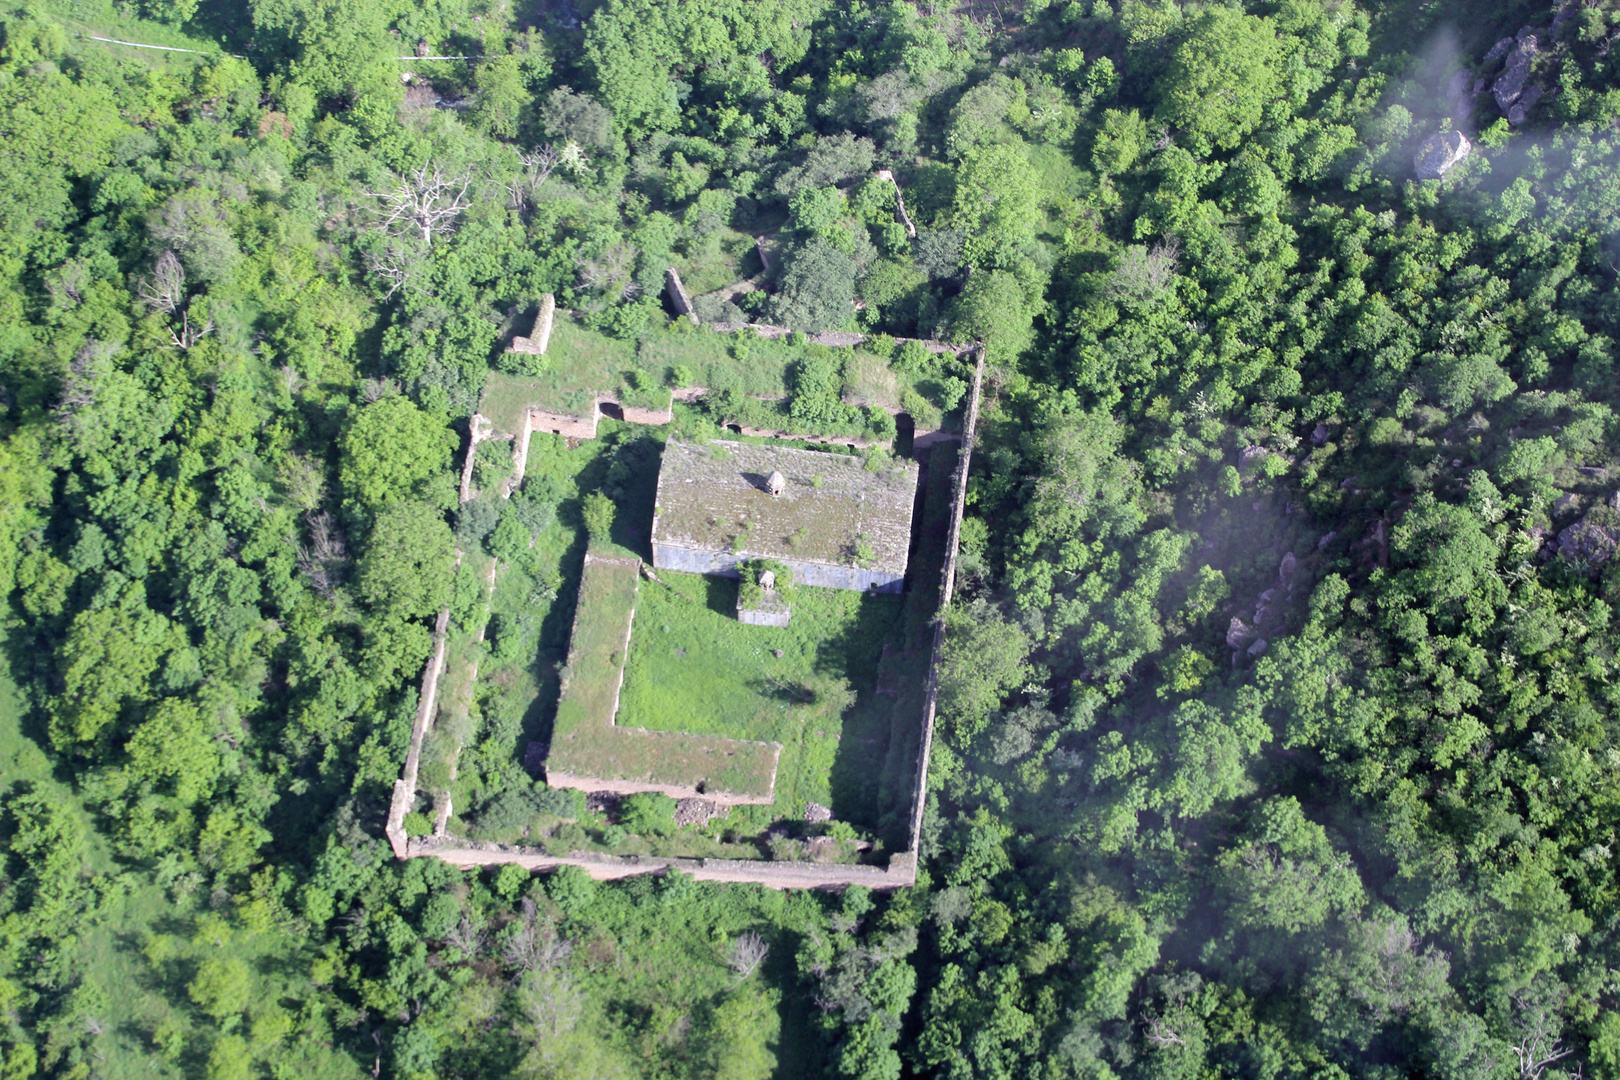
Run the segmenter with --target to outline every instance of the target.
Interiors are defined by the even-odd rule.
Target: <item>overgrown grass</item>
[[[786,629],[746,625],[735,620],[737,582],[729,579],[660,571],[667,586],[649,582],[643,586],[620,705],[619,724],[656,730],[694,732],[736,739],[771,740],[783,746],[771,807],[733,811],[739,819],[801,816],[808,801],[831,806],[839,817],[847,816],[832,790],[830,775],[845,736],[845,715],[864,697],[875,695],[879,657],[899,626],[902,598],[826,589],[798,588],[791,623]]]
[[[752,236],[734,229],[724,228],[707,237],[693,241],[687,254],[676,259],[675,267],[689,296],[695,296],[726,287],[759,269]]]
[[[890,368],[886,360],[860,348],[844,349],[760,337],[751,331],[725,334],[681,320],[648,329],[637,342],[617,339],[583,327],[565,312],[558,313],[547,356],[548,370],[532,377],[490,372],[478,409],[502,433],[516,433],[529,407],[588,417],[597,393],[611,393],[627,404],[658,408],[668,405],[668,386],[689,385],[729,391],[746,398],[785,398],[790,392],[792,366],[810,353],[826,353],[841,360],[846,373],[845,397],[856,404],[899,409],[906,402],[919,403],[928,397],[929,385]]]
[[[556,725],[554,755],[570,742],[612,719],[638,590],[639,570],[634,566],[603,562],[588,562],[582,577],[563,694],[559,704]]]
[[[592,560],[586,564],[547,770],[586,777],[687,786],[742,797],[762,797],[770,792],[777,763],[777,747],[768,743],[662,731],[623,730],[623,725],[614,723],[615,701],[625,660],[626,638],[636,603],[639,567]]]
[[[589,1004],[579,1023],[599,1049],[574,1076],[757,1076],[796,1077],[819,1075],[827,1068],[828,1042],[813,1021],[814,1007],[806,995],[794,993],[793,954],[800,936],[813,924],[813,899],[761,888],[693,882],[676,875],[666,878],[645,877],[616,888],[594,887],[588,921],[579,918],[566,929],[588,960],[580,980]],[[731,940],[748,929],[761,931],[772,951],[758,973],[741,981],[726,966]],[[560,1042],[555,1045],[565,1054],[571,1044]]]

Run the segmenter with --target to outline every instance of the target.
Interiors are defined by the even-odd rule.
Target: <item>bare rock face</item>
[[[1229,623],[1226,639],[1229,648],[1240,649],[1254,637],[1254,631],[1238,617],[1234,616]]]
[[[1528,113],[1544,96],[1544,91],[1539,87],[1531,86],[1522,95],[1508,110],[1507,116],[1510,126],[1517,127],[1522,125],[1528,117]]]
[[[1239,471],[1245,476],[1249,476],[1258,469],[1263,461],[1269,456],[1270,452],[1264,446],[1252,445],[1240,451],[1238,462]]]
[[[1620,544],[1620,514],[1605,506],[1599,508],[1559,533],[1557,547],[1560,555],[1592,571],[1598,570],[1612,558]]]
[[[1246,650],[1249,657],[1257,657],[1261,656],[1267,651],[1268,645],[1267,639],[1259,638]]]
[[[1470,129],[1473,110],[1473,94],[1470,73],[1464,70],[1459,70],[1452,75],[1445,86],[1445,96],[1447,107],[1455,125],[1461,128]]]
[[[1508,114],[1514,103],[1518,102],[1527,88],[1533,62],[1538,53],[1538,40],[1535,34],[1521,31],[1517,42],[1508,53],[1504,70],[1491,91],[1504,116]]]
[[[1473,146],[1460,131],[1439,132],[1424,141],[1413,162],[1419,179],[1440,179],[1452,168],[1467,157]]]
[[[1516,39],[1512,37],[1504,37],[1495,43],[1485,55],[1482,61],[1486,64],[1492,64],[1506,56],[1516,43]]]
[[[828,808],[813,802],[807,802],[804,817],[805,822],[815,823],[826,822],[833,819],[832,811]]]

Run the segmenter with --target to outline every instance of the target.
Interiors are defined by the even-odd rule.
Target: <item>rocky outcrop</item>
[[[1532,86],[1508,109],[1507,116],[1510,126],[1520,126],[1527,120],[1529,110],[1543,98],[1544,92],[1540,87]]]
[[[1558,554],[1591,572],[1596,572],[1611,560],[1620,546],[1620,514],[1606,505],[1601,505],[1577,522],[1559,532],[1557,546]]]
[[[1438,132],[1424,141],[1414,159],[1416,174],[1420,179],[1440,179],[1451,169],[1467,157],[1473,146],[1460,131]]]
[[[1516,39],[1510,36],[1498,40],[1483,58],[1483,63],[1488,65],[1501,61],[1515,45]]]
[[[1511,125],[1517,126],[1524,123],[1529,111],[1544,95],[1544,91],[1530,83],[1533,68],[1539,53],[1539,32],[1526,26],[1514,38],[1500,40],[1486,55],[1486,62],[1491,63],[1498,54],[1505,56],[1505,64],[1502,72],[1496,79],[1491,91],[1498,108]]]
[[[1270,457],[1270,451],[1264,447],[1256,445],[1251,445],[1240,451],[1238,458],[1238,467],[1241,474],[1245,477],[1251,476],[1261,468],[1266,458]]]
[[[1474,94],[1471,74],[1464,69],[1453,73],[1446,85],[1445,96],[1448,111],[1454,125],[1463,131],[1471,131],[1474,106]]]

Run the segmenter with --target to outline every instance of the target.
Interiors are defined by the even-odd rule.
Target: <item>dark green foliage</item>
[[[766,1077],[1123,1078],[1620,1077],[1616,537],[1620,54],[1615,3],[1339,2],[941,4],[620,0],[519,10],[327,0],[153,1],[0,12],[0,589],[11,612],[0,692],[0,1073],[24,1076]],[[887,896],[780,893],[659,876],[596,884],[580,870],[460,872],[432,858],[396,862],[380,837],[440,611],[452,612],[446,685],[478,666],[423,748],[422,777],[453,792],[452,828],[495,843],[750,855],[854,848],[856,825],[757,808],[678,830],[666,796],[631,796],[615,823],[523,772],[525,751],[549,738],[584,547],[644,541],[657,441],[609,421],[583,446],[538,431],[510,501],[511,444],[485,440],[472,469],[479,499],[456,506],[458,452],[493,367],[501,432],[512,435],[530,382],[662,408],[668,381],[710,389],[677,423],[699,437],[723,422],[890,441],[896,403],[929,427],[963,405],[970,367],[887,335],[985,342],[988,373],[945,651],[918,888]],[[920,618],[892,651],[852,634],[794,649],[823,718],[804,722],[832,759],[831,798],[901,806],[911,746],[831,736],[921,685],[930,629]],[[710,312],[787,324],[794,341],[728,339],[663,317],[663,273],[674,265]],[[1486,49],[1529,26],[1539,38],[1523,123],[1501,117]],[[434,224],[388,217],[394,193],[435,173],[467,196]],[[1475,147],[1441,182],[1414,179],[1418,144],[1448,126]],[[547,357],[500,351],[550,291],[562,312]],[[903,658],[912,675],[849,707],[845,668]],[[807,345],[802,335],[852,327],[875,333],[870,356]],[[411,836],[431,834],[437,809],[425,797],[404,819]],[[805,689],[737,684],[747,706]],[[96,36],[200,50],[132,50]]]
[[[771,301],[770,314],[773,321],[807,333],[819,333],[839,327],[853,314],[856,268],[852,258],[821,236],[816,236],[793,254],[784,271],[778,293]]]

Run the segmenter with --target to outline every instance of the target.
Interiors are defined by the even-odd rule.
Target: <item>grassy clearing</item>
[[[568,927],[589,962],[578,967],[589,1004],[579,1023],[602,1048],[595,1057],[568,1062],[579,1070],[569,1076],[817,1076],[828,1068],[829,1045],[812,1020],[814,1007],[805,994],[796,994],[792,957],[813,909],[806,901],[769,889],[687,882],[671,888],[646,877],[646,883],[594,889],[589,922],[582,920]],[[745,930],[760,930],[772,948],[759,973],[739,981],[725,965],[729,943]]]
[[[836,816],[861,824],[877,824],[854,815],[833,790],[830,777],[848,734],[845,718],[876,693],[879,657],[899,626],[903,598],[824,589],[798,588],[792,620],[787,628],[749,626],[735,620],[737,582],[728,579],[660,571],[669,588],[649,582],[642,590],[619,713],[621,725],[777,742],[783,746],[772,806],[733,811],[737,821],[800,816],[809,801],[831,806]]]
[[[235,928],[208,909],[208,891],[200,874],[171,877],[132,869],[114,858],[105,834],[93,828],[92,816],[78,793],[55,777],[51,757],[30,737],[26,705],[4,661],[0,659],[0,799],[23,788],[43,793],[81,822],[86,840],[84,872],[98,879],[104,899],[78,929],[74,964],[80,980],[73,993],[84,1000],[99,1029],[85,1044],[98,1076],[174,1079],[205,1074],[213,1024],[204,1017],[186,989],[204,960],[241,961],[248,987],[249,1023],[285,1032],[281,1046],[269,1052],[276,1075],[298,1075],[308,1080],[357,1080],[363,1074],[353,1060],[332,1048],[334,1040],[318,1010],[301,1011],[314,951],[283,933]],[[164,1032],[164,1046],[154,1037]]]
[[[621,730],[624,724],[614,725],[614,712],[625,656],[626,640],[636,604],[639,575],[638,565],[588,561],[581,583],[579,605],[548,763],[549,770],[580,776],[688,786],[745,797],[762,797],[770,791],[777,761],[777,748],[763,743],[711,738],[668,731]]]

